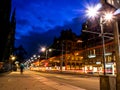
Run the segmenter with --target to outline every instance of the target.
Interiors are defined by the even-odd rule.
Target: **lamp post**
[[[13,61],[17,58],[13,55],[10,55],[11,65],[11,72],[13,68]]]
[[[106,54],[105,47],[105,42],[104,37],[105,37],[103,29],[103,26],[106,22],[111,20],[112,16],[113,15],[109,12],[106,13],[105,11],[105,14],[101,15],[98,14],[100,14],[99,10],[102,6],[99,4],[94,7],[88,7],[87,11],[86,9],[86,14],[89,18],[93,18],[93,19],[97,17],[98,16],[100,16],[100,23],[99,21],[100,25],[100,29],[101,33],[92,32],[92,33],[97,34],[101,34],[102,39],[103,53],[102,52],[103,56],[103,74],[105,77],[106,73],[106,59],[105,52]],[[91,32],[90,31],[90,33],[91,33]]]
[[[113,29],[114,33],[115,48],[116,62],[116,72],[117,70],[116,76],[116,80],[115,78],[116,82],[111,84],[110,83],[114,81],[110,81],[109,77],[104,77],[100,79],[100,90],[110,90],[110,88],[113,88],[111,90],[120,90],[120,47],[119,34],[118,23],[116,19],[113,24],[114,30]],[[104,68],[105,70],[105,62],[106,64],[105,55],[105,50],[104,41],[103,26],[104,22],[102,21],[104,21],[102,17],[101,19],[100,17],[101,21],[100,19],[101,23],[100,22],[101,29],[101,33],[103,37],[102,36],[103,40],[103,50],[104,58],[103,56],[104,60]],[[110,13],[112,14],[106,15],[107,16],[103,18],[105,19],[107,20],[108,19],[112,20],[114,15],[115,19],[117,17],[113,14],[115,13]],[[105,75],[105,71],[104,70],[104,75]],[[103,16],[102,14],[101,16]]]
[[[39,68],[40,66],[40,55],[38,55],[38,56]]]
[[[63,65],[63,61],[64,57],[63,58],[64,50],[63,46],[64,46],[62,42],[62,50],[53,49],[53,48],[48,49],[49,53],[50,52],[54,51],[52,50],[57,51],[61,51],[62,56],[61,54],[60,65],[60,70],[62,73],[63,67],[62,69]],[[47,55],[47,52],[46,53]]]
[[[102,40],[103,52],[103,67],[104,69],[103,74],[106,75],[106,63],[105,50],[105,43],[104,38],[103,25],[104,21],[103,23],[103,19],[104,18],[100,17],[100,22],[101,30]]]
[[[46,61],[47,59],[48,50],[44,47],[42,47],[41,50],[43,52],[45,52],[46,57]]]
[[[119,34],[118,24],[116,20],[114,23],[114,34],[115,48],[116,62],[116,72],[117,70],[116,77],[116,90],[120,90],[120,47]]]
[[[63,53],[64,49],[63,46],[63,42],[62,45],[62,56],[60,64],[60,69],[61,73],[63,70],[62,66],[63,68],[63,58],[64,60]]]

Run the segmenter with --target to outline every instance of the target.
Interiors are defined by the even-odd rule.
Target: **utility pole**
[[[106,75],[106,61],[105,52],[106,54],[105,49],[105,42],[104,37],[103,26],[103,22],[104,24],[103,19],[101,15],[100,19],[100,23],[101,29],[102,40],[103,52],[103,66],[104,70],[103,74]]]
[[[63,40],[62,42],[62,57],[60,61],[60,70],[62,73],[63,61],[63,50],[64,52],[63,44]]]
[[[48,50],[46,49],[45,53],[46,51],[46,61],[48,57]]]
[[[115,20],[114,25],[114,36],[115,48],[116,62],[116,72],[117,70],[116,75],[116,90],[120,90],[120,47],[119,34],[118,24],[117,20]]]

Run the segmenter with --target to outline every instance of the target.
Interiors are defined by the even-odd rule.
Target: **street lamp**
[[[93,7],[88,7],[87,11],[86,9],[86,14],[89,18],[93,18],[93,19],[97,17],[98,16],[100,16],[100,26],[101,30],[100,28],[101,32],[101,34],[100,32],[102,39],[103,53],[103,66],[104,70],[103,74],[106,75],[106,63],[105,50],[105,42],[104,38],[103,25],[107,22],[111,20],[112,20],[112,13],[109,12],[104,14],[105,15],[98,15],[101,13],[99,11],[101,7],[101,4],[99,4]],[[97,34],[98,34],[98,33],[97,32]]]
[[[105,43],[104,38],[103,25],[103,18],[101,16],[100,21],[101,31],[102,39],[103,51],[103,60],[104,70],[103,74],[106,75],[106,71],[105,73],[106,67],[106,63],[105,50]]]
[[[33,57],[35,58],[36,56],[34,53]]]
[[[10,54],[11,66],[11,71],[13,68],[13,61],[15,61],[16,57],[17,56],[11,55]]]
[[[47,51],[46,47],[43,47],[42,46],[41,51],[46,53],[46,61],[47,59],[48,49]]]
[[[37,60],[39,63],[39,67],[40,65],[40,55],[38,55],[34,54],[32,58],[33,60]]]
[[[40,55],[38,55],[39,67],[40,65]]]
[[[13,61],[17,58],[16,57],[12,55],[11,58],[12,62]]]
[[[46,51],[46,54],[48,54],[48,50],[49,52],[52,52],[52,51],[61,51],[62,52],[61,60],[60,60],[60,70],[62,72],[63,71],[63,59],[64,59],[63,54],[64,54],[63,52],[65,51],[63,50],[63,43],[62,43],[62,50],[57,50],[57,49],[50,48],[46,50],[46,48],[42,48],[41,51]],[[46,55],[46,56],[48,56]],[[46,58],[47,58],[47,57]]]
[[[100,81],[103,83],[100,83],[100,89],[103,90],[107,90],[111,88],[111,87],[115,89],[113,90],[120,90],[120,47],[119,34],[118,23],[116,19],[114,21],[113,25],[114,29],[113,32],[114,30],[114,34],[115,48],[116,62],[116,72],[117,70],[116,77],[116,82],[114,84],[112,83],[111,85],[109,84],[109,86],[108,87],[108,83],[110,83],[111,82],[107,79],[105,81],[105,77],[103,81],[102,78]],[[116,16],[116,14],[115,15],[116,11],[114,11],[114,13],[112,12],[106,15],[106,13],[105,14],[106,16],[104,18],[102,14],[100,17],[100,21],[101,31],[103,42],[103,47],[104,61],[104,69],[105,67],[105,60],[106,62],[105,58],[105,54],[104,41],[103,26],[104,22],[105,23],[107,22],[104,20],[109,20],[110,21],[114,18],[116,18],[116,17],[118,15],[120,14],[120,12],[118,13],[117,14]],[[113,87],[112,84],[114,85]]]
[[[118,23],[116,19],[114,23],[113,22],[114,30],[114,34],[115,48],[116,62],[116,90],[120,90],[120,47],[119,34]]]

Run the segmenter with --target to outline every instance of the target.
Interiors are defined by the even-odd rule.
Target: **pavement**
[[[7,73],[0,75],[0,90],[85,90],[85,89],[74,86],[64,83],[62,83],[62,84],[49,79],[38,75],[31,71],[26,70],[23,74],[19,74],[21,73],[19,72],[20,71]]]

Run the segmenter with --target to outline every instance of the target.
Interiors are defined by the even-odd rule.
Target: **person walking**
[[[22,62],[20,65],[20,70],[21,74],[23,74],[24,64]]]

